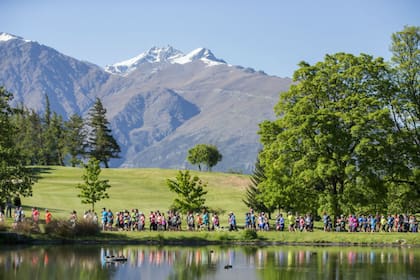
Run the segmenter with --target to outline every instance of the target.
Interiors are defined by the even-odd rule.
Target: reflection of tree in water
[[[259,250],[255,253],[257,261],[256,267],[261,279],[382,279],[386,278],[391,279],[418,279],[420,272],[420,255],[412,250],[406,252],[400,248],[363,248],[359,247],[353,248],[344,247],[340,248],[323,247],[317,248],[298,248],[288,247],[275,250]]]
[[[100,262],[98,258],[99,247],[82,247],[75,249],[75,247],[59,246],[48,246],[46,247],[40,247],[24,248],[13,250],[0,254],[0,279],[108,279],[112,277],[110,271],[101,269]]]
[[[187,248],[181,251],[182,252],[173,264],[173,270],[167,279],[201,279],[207,275],[215,274],[217,270],[217,253],[207,248],[202,248],[198,247],[196,248]]]
[[[232,264],[233,268],[228,272],[238,276],[242,270],[252,274],[249,278],[272,279],[376,279],[382,278],[407,279],[417,279],[420,274],[420,252],[414,249],[402,248],[334,247],[268,247],[262,248],[249,246],[233,247],[167,247],[145,246],[111,246],[107,248],[102,248],[98,246],[45,246],[41,247],[11,248],[0,250],[0,279],[115,279],[121,272],[137,276],[141,273],[147,272],[142,279],[146,279],[156,271],[161,271],[161,277],[172,279],[198,279],[218,277],[220,272],[228,274],[224,269],[225,264]],[[128,258],[128,262],[123,264],[107,264],[102,261],[106,255],[123,255]]]

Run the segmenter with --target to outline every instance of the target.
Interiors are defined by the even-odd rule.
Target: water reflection
[[[0,279],[162,279],[230,279],[234,278],[251,279],[366,279],[400,278],[407,279],[418,279],[420,275],[420,254],[416,248],[315,247],[215,247],[167,247],[145,246],[35,246],[23,248],[9,247],[0,249]],[[127,262],[106,262],[106,256],[127,256]]]

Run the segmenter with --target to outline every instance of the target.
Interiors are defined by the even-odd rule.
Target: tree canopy
[[[326,55],[324,60],[313,65],[303,62],[299,64],[299,68],[294,74],[294,83],[287,92],[282,93],[279,101],[275,108],[277,119],[273,121],[265,121],[261,123],[259,132],[263,150],[258,156],[267,178],[258,184],[265,204],[288,210],[305,211],[326,210],[336,216],[344,212],[349,213],[356,211],[375,212],[381,210],[410,211],[417,212],[420,208],[420,174],[419,170],[420,148],[420,77],[420,52],[419,48],[420,36],[419,27],[405,27],[403,31],[392,34],[392,64],[387,63],[381,58],[377,58],[364,54],[357,56],[351,54],[341,53]]]
[[[266,171],[267,179],[263,184],[263,190],[274,199],[277,206],[302,211],[317,208],[319,194],[324,197],[330,211],[337,216],[343,209],[352,211],[354,205],[363,201],[351,199],[351,204],[349,200],[360,193],[360,188],[367,189],[362,192],[371,192],[370,202],[375,203],[378,185],[381,181],[386,168],[386,157],[388,145],[387,138],[390,132],[391,124],[390,114],[379,93],[388,91],[391,85],[386,79],[389,73],[386,65],[381,57],[376,59],[368,55],[355,56],[350,54],[338,53],[333,55],[327,55],[324,61],[311,65],[302,61],[294,75],[295,84],[291,86],[290,90],[282,94],[275,108],[278,119],[273,122],[266,121],[260,125],[260,133],[264,148],[260,155],[260,159]]]
[[[202,164],[206,166],[208,171],[211,171],[212,167],[216,165],[218,162],[222,160],[222,156],[218,150],[216,146],[212,145],[204,144],[198,144],[188,151],[188,153],[187,159],[191,164],[195,165],[198,165],[199,170],[201,171],[201,166]]]

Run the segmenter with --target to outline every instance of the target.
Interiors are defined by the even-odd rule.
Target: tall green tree
[[[14,136],[14,140],[16,145],[16,148],[21,151],[21,155],[22,155],[24,159],[24,163],[28,165],[39,165],[41,157],[41,149],[39,148],[42,144],[41,138],[42,128],[41,120],[38,114],[31,110],[26,109],[22,104],[17,109],[16,113],[12,116],[13,125],[19,128]]]
[[[87,146],[86,141],[86,135],[87,135],[83,119],[78,114],[73,114],[65,124],[66,137],[65,138],[65,145],[67,153],[70,155],[70,163],[73,168],[81,162],[81,157],[85,156]]]
[[[260,184],[266,180],[265,172],[260,163],[258,157],[257,159],[253,173],[250,178],[250,183],[247,187],[245,195],[243,201],[246,206],[251,208],[256,211],[260,212],[264,212],[269,214],[269,218],[271,217],[271,213],[276,209],[273,207],[268,207],[265,203],[266,197],[262,196],[262,193],[260,189]]]
[[[57,165],[56,159],[57,149],[57,139],[54,138],[53,131],[51,127],[51,111],[49,99],[48,95],[45,95],[45,112],[42,121],[43,121],[41,138],[42,140],[41,148],[43,155],[43,165]]]
[[[176,209],[184,213],[196,211],[200,211],[205,205],[205,196],[207,193],[205,189],[207,185],[206,183],[202,182],[198,176],[191,176],[188,170],[184,171],[179,171],[177,175],[175,180],[171,179],[167,179],[167,184],[170,191],[174,192],[178,195],[174,200],[173,205],[174,209]]]
[[[0,203],[5,202],[9,198],[15,196],[32,196],[32,186],[35,181],[30,169],[26,168],[24,164],[24,160],[19,150],[16,146],[15,137],[17,130],[12,121],[12,117],[15,112],[15,110],[10,107],[9,103],[12,99],[13,95],[7,91],[4,87],[0,87]]]
[[[404,160],[400,164],[395,166],[392,181],[394,186],[391,187],[394,194],[388,203],[393,204],[400,200],[393,196],[404,197],[404,201],[399,203],[401,208],[411,206],[407,209],[396,208],[400,211],[420,211],[420,26],[406,26],[403,30],[392,35],[392,41],[391,50],[393,55],[391,61],[393,68],[393,79],[395,90],[391,92],[387,95],[396,131],[393,138],[394,142],[395,158]]]
[[[320,197],[324,198],[324,207],[336,216],[344,211],[354,211],[363,202],[356,199],[362,191],[363,196],[368,196],[373,207],[381,207],[386,194],[383,184],[388,166],[389,137],[392,127],[389,110],[379,94],[390,90],[389,71],[385,62],[380,58],[375,59],[365,54],[358,56],[342,53],[327,55],[324,60],[313,65],[303,62],[299,64],[300,68],[294,73],[294,83],[287,92],[283,93],[275,109],[278,119],[272,122],[266,121],[261,124],[259,132],[264,149],[260,154],[261,163],[266,173],[267,179],[263,184],[263,191],[275,198],[278,205],[304,211],[317,207]]]
[[[107,191],[111,186],[109,183],[109,180],[104,180],[100,179],[101,168],[100,167],[100,162],[94,158],[90,158],[88,162],[84,167],[84,173],[82,176],[84,183],[80,184],[76,186],[82,192],[78,195],[82,200],[82,204],[90,204],[93,212],[94,210],[95,203],[103,199],[109,198]]]
[[[188,154],[187,159],[190,163],[194,165],[198,165],[199,170],[201,171],[201,164],[205,165],[208,171],[211,171],[212,167],[216,165],[218,162],[222,160],[222,154],[218,151],[217,147],[213,145],[203,144],[198,144],[188,151]]]
[[[101,101],[98,97],[95,103],[89,113],[89,117],[88,124],[91,130],[88,138],[88,142],[89,152],[90,156],[95,158],[104,163],[105,167],[108,168],[109,166],[109,162],[111,158],[118,158],[121,151],[120,147],[115,139],[112,135],[112,132],[109,126],[110,125],[106,117],[106,110],[103,106]]]

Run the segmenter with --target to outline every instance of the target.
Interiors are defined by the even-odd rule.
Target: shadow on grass
[[[51,167],[46,166],[40,167],[41,166],[38,166],[34,167],[27,167],[30,169],[33,176],[36,180],[42,178],[42,174],[48,174],[52,173],[53,168]]]

